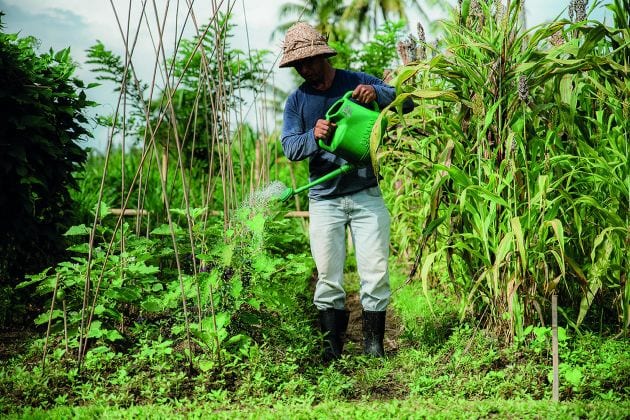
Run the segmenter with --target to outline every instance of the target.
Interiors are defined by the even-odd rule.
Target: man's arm
[[[303,118],[299,113],[294,98],[290,96],[285,106],[283,117],[283,125],[281,138],[281,142],[285,156],[290,160],[297,161],[305,159],[315,153],[319,148],[315,138],[314,129],[304,127]]]
[[[363,103],[370,103],[375,99],[381,109],[392,103],[396,96],[395,88],[387,84],[378,78],[365,74],[364,84],[359,85],[355,90],[353,96],[356,99],[361,101],[362,95],[356,91],[360,89],[365,90],[364,86],[368,86],[374,89],[375,98],[369,97],[367,93],[363,98],[367,97],[368,101],[363,101]],[[403,113],[406,113],[410,111],[414,108],[414,102],[410,99],[406,99],[403,104]]]

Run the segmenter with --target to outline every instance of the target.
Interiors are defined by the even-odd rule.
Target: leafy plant
[[[0,226],[3,233],[0,243],[0,278],[11,287],[22,280],[25,273],[36,271],[56,262],[63,256],[65,247],[62,234],[74,221],[74,205],[69,191],[77,186],[72,175],[85,163],[86,153],[79,141],[91,135],[85,127],[87,119],[84,113],[93,103],[87,99],[85,90],[91,88],[73,75],[76,66],[72,60],[69,48],[56,52],[36,53],[37,41],[31,37],[21,38],[16,34],[5,34],[0,19],[0,106],[4,110],[0,127],[0,163],[0,205],[7,217],[3,217]]]
[[[415,110],[398,123],[394,146],[384,154],[383,174],[390,187],[395,219],[400,222],[393,232],[400,257],[416,261],[410,267],[410,279],[418,272],[426,293],[432,286],[453,290],[461,304],[461,317],[484,315],[485,324],[503,333],[507,341],[523,337],[525,326],[548,320],[549,295],[558,292],[567,321],[577,328],[584,322],[597,295],[607,295],[606,300],[616,302],[615,312],[605,311],[608,324],[624,329],[628,327],[628,286],[625,280],[627,224],[628,191],[623,182],[628,178],[627,151],[627,105],[627,57],[617,51],[629,41],[625,28],[612,28],[598,22],[560,20],[524,32],[520,26],[521,2],[510,2],[507,9],[499,2],[477,1],[464,3],[444,25],[443,52],[400,69],[395,82],[401,93],[392,108],[411,96],[418,102]],[[627,13],[614,9],[623,16],[615,21],[626,21]],[[580,307],[571,296],[581,295]]]

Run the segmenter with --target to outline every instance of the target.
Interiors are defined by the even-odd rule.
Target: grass
[[[186,402],[176,405],[152,405],[123,408],[106,406],[58,407],[50,410],[34,409],[25,410],[21,415],[10,415],[7,419],[20,418],[42,419],[47,418],[66,418],[85,419],[92,418],[111,419],[134,418],[170,418],[263,419],[291,418],[296,419],[318,419],[337,418],[366,420],[371,419],[394,418],[469,419],[494,418],[544,418],[567,419],[579,418],[616,419],[627,418],[627,414],[630,410],[630,402],[616,403],[603,401],[595,402],[573,402],[553,403],[548,401],[508,400],[492,400],[474,401],[441,399],[406,399],[402,400],[345,402],[341,401],[331,401],[316,405],[288,403],[283,402],[276,404],[218,406],[214,404],[199,405],[194,402]]]
[[[305,325],[301,324],[282,346],[268,342],[252,348],[247,359],[227,361],[224,373],[213,372],[185,374],[183,359],[176,351],[152,355],[153,359],[117,354],[94,355],[80,377],[62,362],[50,361],[44,376],[38,368],[33,347],[29,359],[24,356],[0,363],[0,413],[11,418],[291,418],[496,418],[626,418],[630,410],[629,388],[630,364],[626,354],[628,339],[613,339],[589,334],[569,336],[561,342],[561,403],[551,403],[549,341],[544,333],[531,334],[531,339],[516,346],[507,346],[490,332],[468,324],[453,323],[454,304],[441,295],[432,300],[432,313],[416,282],[402,286],[404,278],[394,273],[392,283],[395,292],[392,308],[405,328],[397,343],[398,347],[385,361],[360,357],[360,345],[354,344],[343,359],[326,368],[320,364],[316,345],[290,341],[299,333],[304,341]],[[355,279],[349,278],[349,289],[356,289]]]
[[[221,369],[212,364],[212,354],[198,353],[191,371],[181,348],[171,343],[167,327],[157,337],[144,327],[145,337],[126,353],[112,347],[101,346],[88,353],[83,371],[79,374],[72,358],[64,357],[61,347],[51,353],[43,373],[41,367],[42,338],[31,340],[23,352],[12,351],[13,359],[0,361],[0,414],[15,418],[353,418],[562,418],[623,418],[630,410],[630,361],[627,357],[628,338],[613,339],[601,335],[565,333],[560,341],[561,379],[560,388],[561,404],[551,403],[551,345],[547,328],[528,329],[525,339],[511,345],[473,319],[459,320],[459,303],[434,289],[424,294],[421,281],[408,282],[393,266],[391,276],[393,291],[388,339],[395,341],[386,360],[370,359],[361,355],[360,324],[354,321],[355,333],[343,359],[329,366],[321,366],[315,312],[309,300],[291,307],[295,309],[278,324],[270,324],[246,346],[234,353],[225,352]],[[355,299],[359,288],[354,257],[351,251],[348,256],[346,287]],[[298,294],[311,295],[306,282],[302,282]],[[353,310],[360,311],[355,301]]]

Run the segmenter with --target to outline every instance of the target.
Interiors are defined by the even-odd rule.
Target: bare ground
[[[34,333],[27,329],[0,329],[0,362],[6,361],[26,350],[29,339],[33,337]]]

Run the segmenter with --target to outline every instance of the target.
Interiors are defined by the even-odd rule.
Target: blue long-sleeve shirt
[[[297,161],[309,158],[309,177],[311,181],[316,179],[338,168],[347,162],[341,158],[320,148],[316,141],[314,134],[314,128],[318,119],[324,119],[328,109],[347,92],[353,90],[360,84],[365,84],[374,86],[376,92],[378,105],[382,108],[390,104],[395,99],[395,89],[373,76],[363,73],[336,69],[334,79],[330,88],[325,91],[319,91],[304,83],[289,96],[285,105],[281,140],[284,153],[289,160]],[[359,168],[313,187],[309,190],[309,197],[316,199],[326,199],[354,193],[378,184],[371,166]]]

